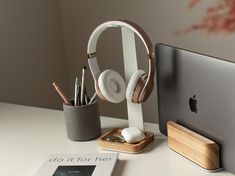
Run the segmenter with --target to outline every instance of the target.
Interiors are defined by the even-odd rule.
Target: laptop
[[[158,108],[159,110],[159,124],[161,133],[167,135],[167,122],[171,120],[180,124],[208,138],[213,140],[219,144],[221,149],[221,163],[222,167],[231,172],[235,173],[235,63],[234,63],[206,55],[163,44],[156,44],[155,48],[157,61],[156,65],[157,69]]]

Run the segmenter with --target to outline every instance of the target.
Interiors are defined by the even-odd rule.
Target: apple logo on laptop
[[[195,113],[197,113],[198,112],[197,103],[196,95],[193,95],[193,97],[189,98],[189,102],[190,110]]]

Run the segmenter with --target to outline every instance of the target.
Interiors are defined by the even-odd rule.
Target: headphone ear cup
[[[113,70],[105,70],[105,71],[101,73],[98,79],[98,84],[100,91],[107,101],[114,103],[118,103],[123,101],[125,98],[126,87],[125,82],[121,75],[117,72]]]
[[[139,80],[143,74],[146,74],[146,72],[142,70],[137,70],[132,76],[128,84],[126,92],[126,99],[129,101],[133,102],[133,95],[136,87]],[[140,92],[139,93],[140,95]]]

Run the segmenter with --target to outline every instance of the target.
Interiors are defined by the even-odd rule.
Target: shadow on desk
[[[129,127],[127,126],[123,126],[125,125],[114,128],[110,127],[111,128],[103,128],[102,126],[102,134],[108,132],[109,131],[113,131],[115,129],[119,129],[117,128],[123,129]]]
[[[113,172],[113,176],[118,176],[123,175],[123,172],[127,163],[127,161],[125,160],[118,160],[117,164]]]
[[[118,161],[113,173],[113,176],[119,176],[124,174],[125,167],[127,166],[128,161],[126,160],[118,160]],[[164,144],[162,143],[167,139],[157,138],[157,139],[155,138],[154,143],[153,141],[152,145],[149,146],[146,150],[139,154],[129,154],[132,155],[141,155],[143,152],[143,154],[151,152],[153,150],[160,145]]]
[[[166,139],[161,139],[163,138],[158,139],[160,138],[155,138],[152,144],[145,149],[146,150],[142,152],[145,153],[149,153],[150,152],[161,145]]]

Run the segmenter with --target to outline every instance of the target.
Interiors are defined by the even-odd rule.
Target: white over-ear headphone
[[[143,29],[139,26],[133,22],[128,20],[120,20],[116,21],[111,21],[105,22],[98,26],[92,33],[89,39],[88,44],[87,50],[88,60],[89,65],[95,84],[95,88],[98,95],[101,99],[114,103],[118,103],[124,100],[126,96],[128,101],[132,101],[134,103],[140,103],[145,101],[150,95],[154,85],[153,79],[155,70],[155,56],[152,43],[150,39]],[[124,80],[119,73],[113,70],[106,70],[101,73],[97,62],[96,53],[96,49],[97,41],[99,37],[103,31],[111,27],[125,27],[129,29],[134,32],[138,36],[139,36],[145,47],[148,53],[149,67],[148,73],[142,70],[138,70],[134,73],[129,82],[127,88]]]

